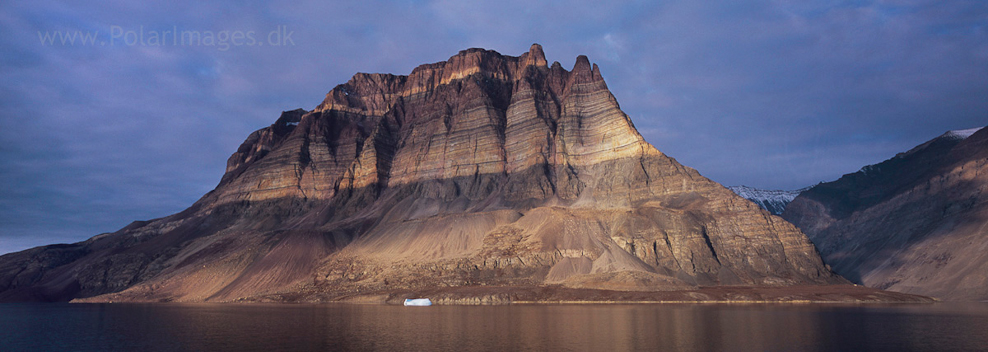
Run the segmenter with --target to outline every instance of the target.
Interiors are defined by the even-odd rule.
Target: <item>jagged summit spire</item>
[[[528,65],[533,65],[537,66],[544,67],[548,65],[543,49],[541,45],[537,43],[533,43],[527,55],[525,63]]]
[[[574,73],[587,73],[591,72],[592,68],[588,58],[586,55],[579,55],[576,60],[575,64],[572,71]]]

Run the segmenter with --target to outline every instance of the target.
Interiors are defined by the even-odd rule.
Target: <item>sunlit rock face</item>
[[[988,174],[988,128],[952,131],[879,164],[867,166],[836,181],[818,185],[802,193],[786,208],[783,217],[802,228],[818,246],[827,262],[837,272],[851,280],[870,286],[895,291],[932,296],[949,300],[988,300]]]
[[[644,141],[608,89],[597,66],[581,55],[571,71],[546,61],[540,45],[515,58],[484,49],[466,49],[444,62],[420,66],[407,76],[362,73],[332,89],[315,109],[286,111],[274,124],[251,134],[229,160],[220,184],[186,211],[165,218],[135,223],[117,232],[65,247],[38,248],[0,258],[0,298],[61,300],[82,297],[99,300],[233,301],[242,299],[321,300],[348,295],[395,292],[431,287],[556,285],[563,287],[656,291],[715,285],[785,285],[843,283],[822,262],[811,242],[797,228],[668,157]],[[26,265],[32,269],[18,272],[12,268]]]

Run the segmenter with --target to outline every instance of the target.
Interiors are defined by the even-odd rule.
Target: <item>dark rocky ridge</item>
[[[636,291],[692,290],[700,286],[723,285],[781,286],[845,283],[823,264],[813,245],[799,230],[668,157],[643,140],[607,88],[597,66],[581,55],[570,72],[557,63],[548,65],[538,44],[517,58],[482,49],[464,50],[447,61],[418,67],[408,76],[360,74],[333,89],[316,109],[287,111],[272,125],[252,133],[228,161],[227,170],[218,186],[187,210],[165,218],[134,223],[118,231],[75,244],[40,247],[0,257],[0,300],[170,301],[330,300],[357,295],[448,287],[555,287]]]
[[[988,129],[982,129],[966,139],[954,132],[950,132],[876,165],[867,166],[858,172],[846,175],[835,181],[818,185],[800,194],[786,209],[783,216],[807,233],[836,272],[854,281],[872,287],[907,293],[927,295],[950,300],[988,300],[988,224]]]

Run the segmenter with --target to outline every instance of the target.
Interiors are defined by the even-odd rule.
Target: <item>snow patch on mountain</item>
[[[948,131],[940,136],[915,147],[906,152],[897,154],[894,158],[904,158],[927,148],[931,145],[939,141],[960,141],[966,139],[983,128],[982,127],[968,129]],[[866,170],[862,169],[862,171],[870,171]]]
[[[957,130],[949,131],[942,136],[943,138],[960,139],[965,139],[969,137],[983,128],[982,126],[977,128],[968,129],[962,130]]]
[[[732,186],[728,188],[740,196],[749,200],[757,204],[763,208],[776,215],[780,215],[785,210],[786,206],[802,192],[810,188],[809,187],[796,190],[764,190],[742,185],[740,186]]]

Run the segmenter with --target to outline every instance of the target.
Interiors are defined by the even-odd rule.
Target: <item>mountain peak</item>
[[[463,50],[446,61],[418,66],[409,75],[359,74],[332,89],[314,111],[295,110],[283,113],[276,123],[252,133],[228,160],[227,170],[218,186],[182,213],[128,227],[59,252],[36,252],[0,257],[0,284],[13,281],[18,287],[0,286],[0,298],[44,295],[49,301],[91,296],[90,301],[217,301],[298,299],[329,300],[372,294],[379,297],[441,287],[472,287],[484,292],[491,287],[552,287],[643,291],[684,290],[713,285],[777,286],[844,282],[825,267],[808,238],[780,218],[771,216],[645,142],[586,56],[578,57],[572,73],[555,64],[547,70],[541,48],[535,45],[517,58],[482,49]],[[61,258],[40,264],[34,258]]]
[[[963,140],[968,138],[979,131],[985,127],[977,127],[975,128],[949,131],[940,137],[942,138],[955,139],[959,139]]]
[[[531,65],[541,67],[547,67],[547,63],[543,49],[540,44],[535,43],[531,45],[528,53],[522,55],[525,65]]]
[[[751,201],[775,215],[781,215],[784,211],[787,205],[791,202],[802,192],[809,189],[810,187],[794,190],[766,190],[743,185],[727,187],[732,191],[742,197]]]
[[[573,73],[578,74],[586,74],[591,72],[592,68],[589,59],[586,55],[579,55],[576,60],[576,62],[572,71]]]

